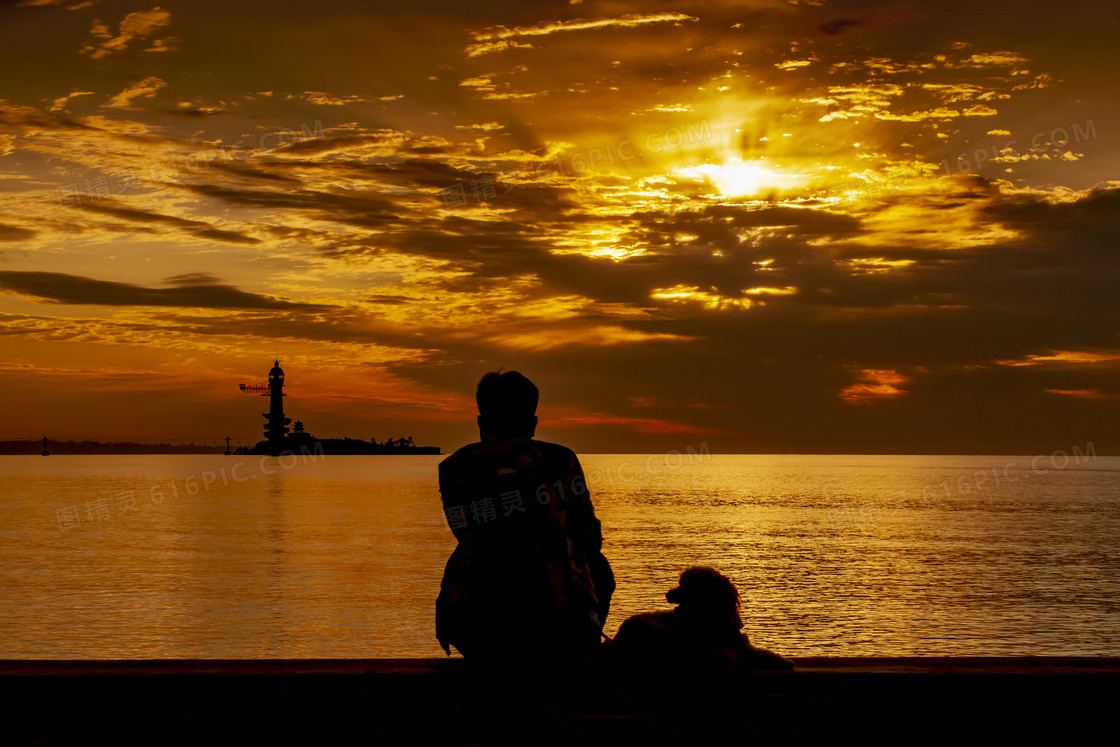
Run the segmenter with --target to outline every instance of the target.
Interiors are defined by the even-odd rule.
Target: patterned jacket
[[[569,448],[530,439],[504,440],[493,439],[465,446],[439,464],[439,481],[445,516],[459,543],[446,566],[436,610],[437,637],[447,653],[454,644],[460,652],[501,650],[543,635],[559,637],[580,647],[596,647],[614,589],[613,573],[601,552],[602,536],[579,460]]]

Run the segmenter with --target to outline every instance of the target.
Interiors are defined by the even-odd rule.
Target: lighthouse
[[[283,404],[285,375],[277,359],[269,373],[267,382],[239,385],[240,391],[245,394],[270,397],[270,412],[262,414],[266,421],[265,438],[247,451],[251,454],[277,456],[299,453],[304,456],[332,454],[378,455],[422,454],[439,455],[440,448],[432,446],[417,446],[411,437],[395,439],[389,438],[385,443],[369,442],[347,438],[341,439],[317,439],[307,432],[301,420],[296,420],[290,435],[288,425],[293,421],[285,416]]]
[[[279,456],[285,447],[286,435],[288,431],[287,425],[292,421],[284,416],[283,403],[284,372],[280,367],[277,359],[268,376],[268,384],[270,401],[269,413],[261,413],[267,422],[264,434],[269,443],[269,451],[272,456]]]

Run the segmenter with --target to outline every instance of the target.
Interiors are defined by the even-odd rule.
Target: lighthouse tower
[[[283,410],[283,398],[284,374],[277,359],[269,373],[268,382],[270,398],[270,405],[269,412],[262,414],[267,422],[264,434],[268,441],[270,455],[277,456],[284,450],[286,437],[291,419],[285,417]]]

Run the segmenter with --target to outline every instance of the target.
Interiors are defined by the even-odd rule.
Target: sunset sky
[[[539,436],[587,452],[646,452],[708,443],[712,452],[1045,453],[1093,442],[1099,454],[1120,453],[1120,67],[1116,41],[1120,12],[1113,2],[830,2],[826,0],[475,2],[273,2],[0,0],[0,312],[4,417],[0,437],[191,442],[260,440],[268,400],[239,393],[237,384],[262,382],[277,355],[288,376],[286,411],[319,437],[413,437],[449,452],[475,438],[473,391],[481,374],[500,367],[522,371],[542,389]]]

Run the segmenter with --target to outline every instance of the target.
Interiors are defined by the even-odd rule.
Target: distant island
[[[291,430],[287,427],[293,421],[285,415],[283,404],[285,375],[277,358],[266,382],[250,385],[240,384],[240,392],[247,394],[269,397],[269,412],[261,414],[266,422],[264,433],[265,439],[250,448],[241,447],[234,453],[243,454],[279,456],[298,453],[309,454],[316,453],[346,455],[437,455],[441,453],[439,447],[416,445],[411,436],[397,439],[390,438],[383,443],[345,438],[341,439],[319,439],[309,434],[300,420],[295,421]]]
[[[230,447],[231,437],[224,437],[225,445],[215,444],[145,444],[128,442],[60,441],[43,438],[39,440],[0,441],[0,455],[137,454],[206,454],[286,456],[290,454],[355,455],[441,455],[440,447],[417,445],[411,437],[389,438],[383,442],[346,438],[316,438],[306,431],[302,421],[296,420],[292,428],[287,427],[293,422],[285,415],[283,404],[284,373],[276,359],[266,382],[250,385],[240,384],[241,393],[269,397],[269,412],[261,414],[266,422],[264,433],[265,439],[252,446]]]
[[[369,441],[348,438],[330,439],[301,438],[298,432],[293,439],[285,443],[280,455],[295,454],[350,455],[388,455],[417,454],[440,455],[439,447],[416,446],[407,439],[389,439],[385,442]],[[225,445],[187,444],[149,444],[128,442],[65,441],[47,440],[50,455],[181,454],[225,454]],[[0,455],[39,455],[43,448],[43,440],[0,441]],[[232,450],[232,455],[268,455],[267,447],[250,449],[243,446]]]
[[[284,456],[291,454],[356,455],[441,455],[440,447],[415,445],[411,438],[389,439],[385,442],[380,443],[375,440],[368,441],[347,438],[339,439],[320,439],[309,436],[298,430],[285,439],[278,451],[274,451],[272,446],[267,440],[250,449],[242,447],[233,453],[240,454]]]

